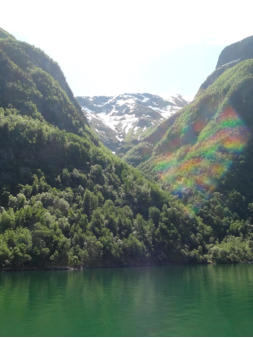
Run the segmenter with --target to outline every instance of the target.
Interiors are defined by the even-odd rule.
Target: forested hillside
[[[227,261],[228,252],[235,250],[233,260],[237,260],[240,255],[231,243],[235,240],[233,236],[239,236],[242,240],[251,237],[252,228],[253,176],[252,145],[253,121],[253,59],[250,59],[249,51],[253,50],[253,41],[251,37],[226,48],[221,56],[226,55],[226,61],[230,62],[227,51],[232,50],[237,59],[236,65],[231,64],[211,83],[200,91],[193,102],[186,107],[177,115],[169,119],[159,126],[149,137],[128,153],[125,157],[130,163],[136,165],[149,176],[156,179],[163,187],[181,200],[196,215],[200,216],[205,223],[216,229],[219,240],[224,239],[222,244],[218,246],[217,256],[219,261]],[[223,60],[220,56],[219,67]]]
[[[0,49],[0,107],[0,180],[1,184],[0,199],[0,267],[5,268],[42,267],[57,266],[92,266],[131,265],[173,262],[201,261],[207,260],[202,253],[207,253],[206,244],[212,229],[182,210],[184,206],[170,198],[168,194],[146,179],[136,170],[130,167],[103,147],[92,133],[58,66],[40,50],[17,40],[1,30]]]
[[[231,174],[235,177],[235,169],[243,160],[247,162],[247,167],[251,173],[251,157],[248,153],[251,149],[252,130],[253,84],[252,80],[253,72],[253,60],[246,60],[226,71],[201,95],[191,104],[184,109],[172,125],[167,129],[166,133],[156,146],[149,161],[141,166],[157,174],[158,179],[163,181],[167,188],[174,193],[195,198],[197,192],[204,197],[208,195],[222,184],[229,185]],[[237,188],[245,194],[245,188],[251,192],[251,176],[247,175],[244,187],[238,188],[241,181],[239,176],[235,178],[231,188]]]
[[[227,262],[252,260],[251,218],[253,210],[249,182],[246,178],[247,171],[253,172],[247,161],[250,141],[250,118],[251,104],[248,100],[252,97],[250,89],[252,69],[251,60],[239,66],[234,76],[227,74],[205,94],[185,110],[178,120],[175,135],[185,126],[184,122],[192,108],[197,119],[199,104],[210,98],[210,106],[216,106],[230,118],[232,128],[242,128],[242,139],[236,140],[239,130],[235,129],[235,140],[239,146],[240,168],[226,182],[224,174],[218,177],[230,194],[228,199],[221,194],[212,194],[206,205],[201,205],[197,215],[192,211],[195,200],[184,206],[176,194],[171,195],[114,155],[102,145],[93,134],[70,90],[58,65],[38,49],[17,40],[4,31],[0,30],[0,208],[0,268],[38,268],[64,266],[78,267],[159,264],[175,262]],[[242,187],[246,185],[249,192],[247,196],[231,190],[234,185],[233,180]],[[160,143],[161,156],[172,149],[169,141]],[[225,144],[225,150],[233,161],[237,153]],[[160,158],[153,170],[159,175],[163,175]],[[236,176],[242,172],[244,168],[242,181],[238,181]],[[204,116],[208,119],[214,112],[208,110]],[[174,146],[176,161],[182,161]],[[202,125],[197,130],[196,142],[202,129]],[[193,134],[189,131],[184,140]],[[173,183],[178,184],[174,174]],[[210,135],[209,126],[205,132]],[[168,140],[168,132],[163,140]]]
[[[200,93],[193,102],[186,107],[178,114],[167,120],[146,138],[150,150],[145,158],[142,153],[145,143],[131,150],[126,157],[130,163],[134,164],[134,157],[142,170],[152,177],[156,176],[157,180],[162,182],[166,189],[179,196],[188,200],[204,199],[209,197],[211,193],[218,189],[223,191],[234,189],[246,195],[249,201],[252,197],[251,162],[252,136],[253,122],[252,118],[253,114],[253,59],[244,60],[243,54],[242,61],[223,72],[214,83]],[[248,170],[247,175],[242,175],[242,170]],[[234,45],[242,46],[243,42]],[[249,38],[245,41],[252,41],[253,45],[253,40]]]

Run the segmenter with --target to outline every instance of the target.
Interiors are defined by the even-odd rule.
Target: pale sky
[[[122,93],[145,92],[167,96],[180,93],[187,98],[194,97],[200,85],[215,67],[220,52],[227,45],[253,34],[253,23],[252,19],[253,5],[253,0],[174,0],[71,0],[1,0],[0,26],[20,40],[25,41],[40,48],[58,63],[63,71],[74,95],[114,95]]]

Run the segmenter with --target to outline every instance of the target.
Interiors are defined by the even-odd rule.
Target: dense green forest
[[[253,260],[253,245],[252,232],[253,204],[250,181],[246,174],[252,174],[249,158],[251,146],[240,152],[240,162],[233,172],[222,177],[223,190],[211,191],[208,199],[198,200],[196,212],[196,202],[193,198],[184,203],[184,198],[161,189],[158,184],[144,177],[142,173],[114,155],[100,143],[90,128],[71,92],[58,65],[37,48],[18,41],[3,30],[0,30],[0,232],[0,268],[40,268],[62,266],[80,267],[161,264],[177,262],[184,263],[230,262],[249,261]],[[234,100],[240,105],[242,100],[236,101],[239,95],[245,95],[245,87],[240,85]],[[250,112],[252,106],[246,104],[245,109]],[[225,86],[226,96],[230,89]],[[224,94],[221,90],[220,97]]]

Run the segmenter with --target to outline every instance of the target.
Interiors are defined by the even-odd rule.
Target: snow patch
[[[131,131],[135,136],[138,132],[138,139],[141,138],[141,134],[147,129],[147,126],[141,127],[137,126],[141,118],[144,123],[145,121],[154,126],[166,119],[182,108],[186,101],[184,99],[181,95],[177,94],[166,98],[166,99],[159,96],[146,93],[142,93],[130,94],[126,93],[121,95],[111,96],[82,97],[88,104],[89,108],[83,105],[82,110],[89,122],[96,126],[96,131],[99,135],[103,130],[104,135],[103,125],[111,129],[111,132],[114,133],[119,142],[123,142],[126,135]],[[159,114],[154,114],[155,112]]]

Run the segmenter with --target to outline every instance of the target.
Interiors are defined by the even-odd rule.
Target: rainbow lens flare
[[[156,158],[155,169],[161,179],[168,186],[170,191],[180,197],[189,197],[197,193],[205,199],[209,197],[211,192],[215,190],[219,181],[222,177],[229,169],[231,165],[242,152],[249,139],[249,131],[244,122],[232,107],[229,106],[220,113],[218,112],[207,121],[201,120],[193,121],[179,131],[172,139],[168,147],[169,152],[162,156]]]

